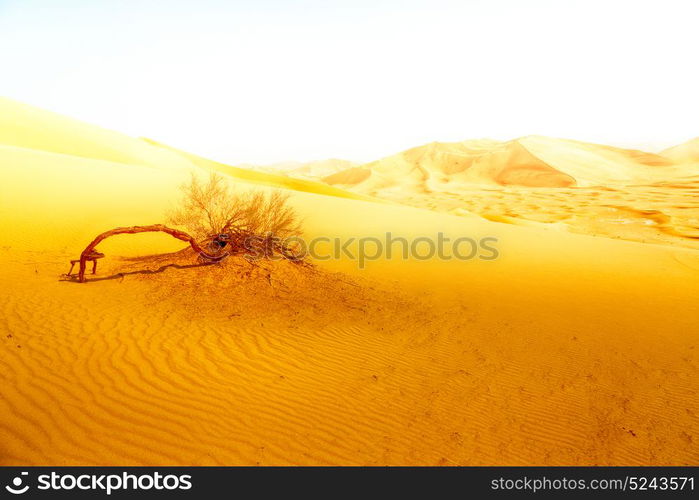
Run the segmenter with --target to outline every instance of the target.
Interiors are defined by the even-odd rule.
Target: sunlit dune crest
[[[325,177],[324,182],[352,187],[363,192],[374,193],[384,189],[404,189],[429,192],[453,190],[461,184],[477,184],[503,186],[542,187],[564,187],[647,182],[679,174],[673,161],[659,155],[563,139],[555,139],[539,136],[528,136],[510,141],[472,140],[455,143],[431,143],[370,163]]]
[[[163,149],[155,148],[140,140],[118,133],[8,99],[0,96],[0,145],[43,151],[117,163],[134,164],[170,169],[187,168],[191,166],[188,161]]]
[[[472,140],[455,143],[433,143],[417,147],[377,161],[345,170],[322,178],[327,184],[413,206],[446,212],[456,215],[477,214],[493,221],[523,225],[546,224],[556,228],[591,235],[699,248],[699,173],[691,161],[696,142],[690,142],[659,154],[570,140],[528,135],[512,141]]]
[[[699,163],[699,137],[698,137],[678,145],[664,150],[659,154],[679,163]]]
[[[326,195],[361,200],[379,201],[363,194],[337,188],[326,184],[319,180],[308,180],[304,174],[299,177],[281,174],[273,169],[246,168],[238,166],[233,166],[214,161],[162,144],[150,139],[144,139],[151,144],[178,154],[190,161],[192,165],[206,170],[224,173],[228,176],[247,183],[257,184],[265,186]]]
[[[3,99],[0,104],[0,402],[0,463],[4,465],[390,465],[693,465],[699,440],[699,338],[699,251],[680,245],[696,226],[696,192],[683,166],[656,155],[532,136],[509,142],[481,141],[429,145],[335,174],[342,182],[327,183],[226,165],[147,140],[127,137]],[[305,238],[403,237],[496,238],[499,257],[493,261],[378,257],[362,270],[346,255],[307,267],[288,262],[252,261],[236,256],[217,264],[203,263],[179,241],[162,234],[124,235],[105,240],[98,248],[106,256],[85,284],[64,277],[70,263],[97,234],[115,227],[161,223],[191,173],[217,172],[238,189],[285,189],[302,219]],[[671,228],[684,235],[643,244],[638,235],[653,226]],[[619,242],[604,232],[620,218],[628,235]],[[581,229],[577,235],[563,229],[565,223]],[[664,203],[676,210],[653,210]]]
[[[494,141],[466,141],[459,143],[433,143],[411,149],[397,155],[373,162],[360,167],[326,177],[322,180],[332,184],[344,184],[368,192],[375,192],[385,189],[425,192],[442,189],[461,183],[485,183],[548,186],[567,186],[574,183],[574,179],[558,171],[534,156],[518,142],[499,143]],[[359,175],[360,170],[364,172],[363,176]]]

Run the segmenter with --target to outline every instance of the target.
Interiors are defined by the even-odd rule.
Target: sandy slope
[[[83,286],[59,277],[93,235],[116,225],[160,222],[188,169],[155,168],[102,158],[90,159],[75,138],[78,157],[8,145],[0,149],[0,331],[0,463],[11,464],[693,464],[699,438],[699,300],[699,251],[567,234],[550,227],[536,228],[494,223],[469,215],[458,217],[412,208],[297,191],[292,200],[305,217],[306,236],[421,236],[443,231],[450,237],[498,237],[499,260],[378,260],[361,272],[349,258],[320,263],[314,271],[284,263],[263,263],[258,268],[236,258],[217,266],[201,266],[186,253],[125,260],[119,256],[152,254],[181,248],[164,236],[117,236],[100,247],[108,255],[94,279]]]
[[[118,163],[147,165],[153,167],[165,167],[173,169],[190,167],[189,162],[179,156],[158,148],[154,148],[145,142],[108,130],[91,125],[5,98],[0,97],[0,144],[4,145],[63,154]]]
[[[350,187],[360,192],[380,195],[381,191],[399,188],[403,192],[427,192],[454,191],[464,184],[535,187],[561,187],[644,183],[667,179],[684,172],[667,158],[653,154],[576,141],[538,136],[528,136],[510,141],[474,140],[452,143],[432,143],[414,148],[383,159],[327,176],[322,179],[329,184]]]
[[[659,155],[570,140],[528,136],[513,141],[501,142],[487,140],[429,144],[365,165],[348,169],[323,178],[327,183],[399,203],[458,215],[475,213],[493,221],[531,226],[546,224],[563,230],[590,235],[699,248],[699,171],[690,162],[696,143],[690,142]]]
[[[685,163],[699,163],[699,137],[698,137],[676,146],[664,150],[659,154],[676,162]]]
[[[281,162],[268,165],[237,165],[243,168],[273,173],[283,173],[298,178],[304,178],[314,180],[357,166],[355,162],[339,159],[331,158],[333,159],[320,160],[305,162],[292,161],[286,162]]]

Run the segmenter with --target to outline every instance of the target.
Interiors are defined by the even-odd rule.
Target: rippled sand
[[[458,193],[438,192],[427,194],[385,194],[383,198],[412,206],[461,215],[466,213],[475,214],[496,222],[524,225],[544,224],[556,229],[594,236],[600,236],[646,243],[664,244],[699,249],[699,180],[693,181],[658,183],[651,185],[641,185],[606,187],[601,186],[570,188],[530,188],[481,186],[460,189]]]
[[[260,269],[232,259],[223,265],[198,267],[192,257],[167,255],[133,260],[111,260],[86,286],[59,279],[69,255],[0,251],[3,268],[1,367],[2,388],[0,433],[2,464],[691,464],[696,456],[699,413],[696,301],[677,288],[678,280],[699,273],[662,256],[659,265],[686,269],[650,293],[648,275],[633,283],[623,275],[591,278],[568,270],[549,276],[549,267],[505,281],[497,271],[490,278],[453,268],[431,267],[434,277],[373,281],[322,270],[306,271],[287,263],[265,264]],[[445,271],[463,285],[449,285]]]
[[[609,227],[597,217],[576,220],[576,204],[630,206],[638,212],[609,215],[613,219],[665,221],[640,210],[670,212],[673,227],[689,242],[692,214],[680,225],[677,216],[693,199],[663,196],[671,186],[638,189],[656,208],[638,204],[631,195],[600,189],[595,202],[594,189],[500,190],[452,200],[446,193],[439,200],[449,212],[473,203],[461,216],[389,203],[368,202],[310,181],[300,184],[264,173],[251,173],[182,155],[149,143],[82,126],[53,115],[25,116],[20,108],[16,117],[0,113],[0,314],[0,465],[137,465],[228,464],[455,465],[694,464],[699,447],[699,251],[682,245],[654,245],[571,233],[537,221],[555,201],[569,221]],[[312,270],[282,262],[253,265],[234,257],[221,265],[203,266],[176,241],[162,235],[119,236],[99,245],[106,257],[85,285],[61,277],[93,236],[114,226],[159,223],[190,170],[214,168],[234,183],[293,188],[292,201],[302,215],[307,237],[415,236],[496,237],[498,260],[378,259],[361,271],[350,258],[321,262]],[[516,224],[497,223],[476,215],[497,203],[496,214],[510,207]],[[24,123],[33,143],[19,142],[15,123]],[[433,209],[425,197],[409,201]]]

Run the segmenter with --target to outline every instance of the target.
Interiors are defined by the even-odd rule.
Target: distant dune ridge
[[[330,175],[322,178],[327,183],[351,188],[362,192],[375,194],[383,190],[400,189],[426,192],[452,190],[463,184],[533,187],[563,187],[646,182],[677,175],[680,171],[675,162],[660,155],[564,139],[556,139],[539,136],[529,136],[505,142],[489,140],[470,140],[453,143],[436,142],[410,149],[392,156]]]
[[[283,173],[301,178],[314,179],[322,178],[347,169],[357,166],[356,162],[340,159],[332,158],[324,160],[317,160],[306,162],[293,161],[276,163],[268,165],[238,165],[238,166],[266,172]]]
[[[679,163],[699,163],[699,137],[697,137],[679,145],[663,150],[659,154],[672,160]]]
[[[666,243],[699,249],[699,170],[696,165],[699,154],[699,138],[657,154],[571,140],[536,136],[527,136],[510,141],[474,140],[452,143],[430,143],[366,164],[352,167],[321,178],[323,182],[349,190],[400,203],[460,215],[477,214],[494,221],[521,225],[546,224],[573,232],[648,242]]]
[[[17,147],[29,150],[36,150],[116,163],[145,165],[152,167],[174,169],[190,168],[191,164],[181,157],[161,148],[155,148],[137,139],[54,113],[8,99],[0,96],[0,145]]]
[[[682,246],[696,236],[698,183],[692,183],[692,169],[655,155],[535,136],[507,142],[485,141],[427,145],[362,167],[339,163],[295,168],[344,181],[335,184],[222,164],[148,140],[133,138],[5,99],[0,100],[0,369],[0,465],[683,465],[696,463],[699,437],[699,251]],[[161,223],[190,173],[217,172],[239,188],[286,189],[299,212],[306,238],[405,237],[496,238],[500,257],[492,261],[378,257],[362,271],[345,255],[304,268],[286,261],[253,263],[235,256],[218,265],[202,265],[183,243],[160,233],[109,238],[98,247],[107,256],[83,285],[61,277],[92,237],[113,227]],[[612,179],[618,185],[584,186]]]

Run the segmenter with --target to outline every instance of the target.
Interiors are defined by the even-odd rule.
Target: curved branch
[[[85,282],[85,272],[87,261],[97,245],[105,239],[109,237],[121,234],[133,234],[147,232],[163,232],[172,236],[175,238],[189,243],[192,249],[206,259],[213,261],[220,261],[229,254],[215,255],[211,254],[204,250],[194,238],[186,232],[171,228],[161,224],[154,225],[123,227],[119,227],[105,232],[97,236],[83,251],[80,256],[80,265],[78,277],[78,281],[82,283]]]

